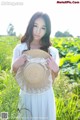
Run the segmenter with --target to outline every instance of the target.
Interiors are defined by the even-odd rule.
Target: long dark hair
[[[43,18],[45,22],[46,26],[46,32],[44,36],[42,37],[41,41],[42,47],[39,49],[41,49],[48,52],[48,48],[51,44],[50,41],[51,27],[51,22],[49,16],[47,14],[40,12],[36,12],[31,18],[29,22],[28,26],[24,35],[21,39],[21,43],[26,42],[29,50],[30,48],[30,43],[32,42],[33,38],[32,31],[33,33],[33,28],[35,20],[39,18]]]

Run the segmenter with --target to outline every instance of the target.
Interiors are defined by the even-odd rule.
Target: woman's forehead
[[[45,26],[45,22],[43,18],[38,18],[33,22],[36,24],[41,24]]]

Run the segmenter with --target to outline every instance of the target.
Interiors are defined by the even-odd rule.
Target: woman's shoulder
[[[52,46],[51,46],[47,49],[51,52],[56,52],[54,53],[58,52],[58,49]]]
[[[14,49],[15,50],[20,50],[27,49],[27,44],[25,43],[20,43],[16,45]]]
[[[51,56],[55,59],[56,62],[59,66],[59,53],[58,49],[52,46],[49,47],[49,52]]]

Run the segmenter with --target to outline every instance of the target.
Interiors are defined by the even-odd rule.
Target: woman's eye
[[[37,25],[34,25],[34,27],[37,27]]]
[[[47,29],[43,27],[42,29],[44,30]]]

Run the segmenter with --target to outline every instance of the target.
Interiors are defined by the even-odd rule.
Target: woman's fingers
[[[50,62],[54,62],[54,58],[50,57],[47,59],[48,64]]]
[[[52,70],[55,63],[54,60],[55,59],[51,57],[50,56],[47,60],[48,67]]]
[[[21,57],[21,58],[24,62],[27,61],[27,57],[24,53]]]
[[[27,61],[27,58],[24,54],[23,59],[24,57],[24,61]]]

